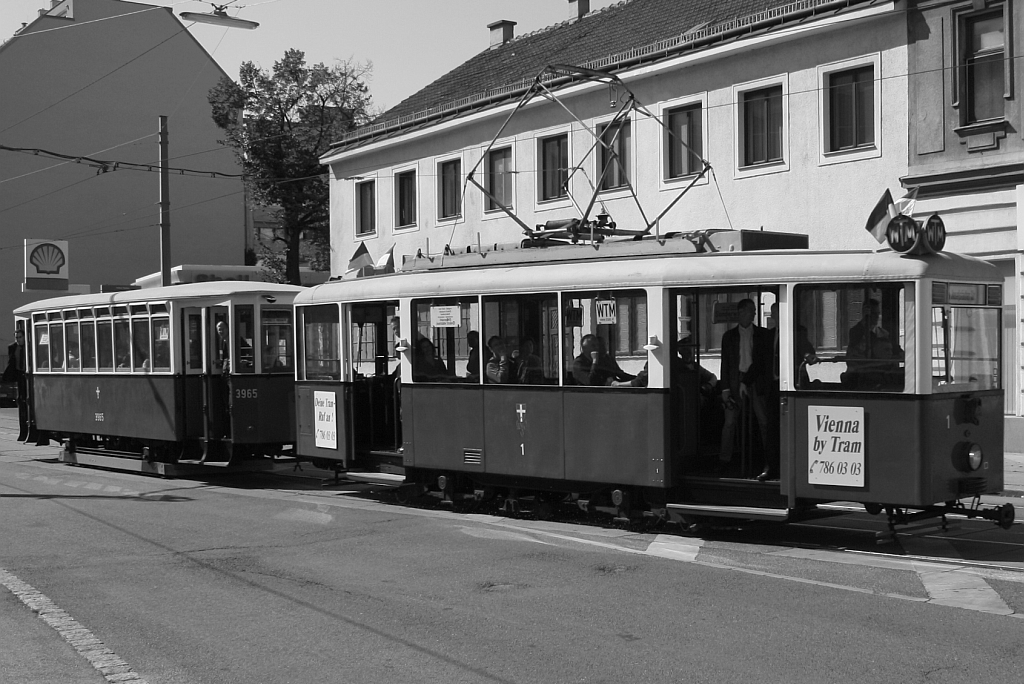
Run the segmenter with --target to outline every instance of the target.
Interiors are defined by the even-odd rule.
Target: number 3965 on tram
[[[793,249],[792,235],[739,231],[708,232],[700,236],[581,245],[545,246],[413,260],[395,274],[322,284],[297,296],[297,455],[350,471],[369,470],[450,496],[500,497],[508,508],[577,501],[632,517],[639,512],[695,519],[724,517],[793,520],[818,514],[827,502],[861,502],[870,511],[886,510],[892,524],[952,512],[989,518],[1005,526],[1013,520],[1013,507],[985,508],[973,497],[1000,492],[1003,482],[1003,405],[1000,368],[1002,279],[995,267],[974,258],[904,244],[907,252],[827,252]],[[753,323],[751,356],[743,360],[738,341]]]
[[[69,457],[122,458],[114,467],[131,469],[132,456],[143,470],[147,462],[225,465],[234,460],[279,453],[294,442],[292,301],[302,287],[231,280],[160,287],[109,294],[74,295],[35,302],[15,310],[16,325],[26,330],[31,359],[30,404],[36,430],[66,442]]]

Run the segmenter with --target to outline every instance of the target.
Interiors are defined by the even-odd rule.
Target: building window
[[[455,159],[439,163],[438,168],[439,185],[438,190],[438,215],[440,219],[458,218],[461,214],[461,160]]]
[[[490,195],[486,201],[486,207],[488,211],[499,210],[503,206],[510,209],[513,207],[513,174],[511,166],[512,160],[512,152],[511,147],[500,149],[488,152],[487,165],[486,187]]]
[[[541,161],[540,176],[540,197],[541,201],[558,199],[567,197],[568,169],[568,136],[564,134],[542,139],[540,143],[540,157]]]
[[[966,124],[1004,117],[1004,105],[1003,101],[1005,88],[1004,76],[1005,72],[1004,61],[1005,49],[1004,34],[1004,19],[1002,9],[982,14],[965,17],[962,26],[963,43],[962,47],[964,102],[966,106]]]
[[[356,197],[357,235],[363,235],[372,234],[376,231],[375,181],[367,181],[356,184]]]
[[[830,74],[828,78],[829,132],[828,151],[832,152],[873,145],[875,141],[874,110],[874,69],[873,65]]]
[[[605,190],[623,187],[629,184],[630,145],[631,133],[630,121],[626,120],[618,123],[606,124],[600,128],[600,148],[598,173],[601,180],[600,189]]]
[[[396,196],[396,206],[395,211],[396,227],[400,228],[414,226],[417,220],[416,203],[416,170],[409,170],[395,174]]]
[[[700,102],[692,105],[671,109],[666,112],[664,118],[666,145],[666,178],[673,179],[697,173],[703,168],[702,129],[702,107]]]
[[[745,166],[782,161],[783,137],[783,93],[781,85],[747,92],[743,94],[743,161]]]

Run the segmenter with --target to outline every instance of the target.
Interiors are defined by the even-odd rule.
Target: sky
[[[519,36],[567,19],[570,12],[567,0],[237,0],[228,7],[228,14],[261,23],[254,31],[193,23],[189,30],[229,75],[237,79],[241,62],[250,61],[268,70],[290,47],[305,51],[307,62],[332,64],[339,60],[373,63],[371,78],[368,83],[376,112],[385,111],[489,46],[488,24],[504,19],[518,22],[514,32]],[[40,8],[50,7],[50,0],[0,0],[0,41],[6,40],[25,23],[33,22]],[[195,0],[153,0],[141,4],[171,6],[176,15],[183,11],[209,13],[212,4]],[[592,11],[613,4],[611,0],[591,0]]]

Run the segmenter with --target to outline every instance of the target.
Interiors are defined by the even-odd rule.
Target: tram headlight
[[[984,458],[982,449],[978,444],[969,442],[961,442],[954,448],[953,457],[953,464],[955,468],[963,472],[972,472],[978,470],[982,465]]]

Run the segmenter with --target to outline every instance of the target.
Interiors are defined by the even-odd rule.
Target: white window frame
[[[571,196],[572,192],[573,181],[570,177],[568,192],[565,197],[552,199],[542,199],[542,187],[543,179],[542,168],[543,158],[541,150],[542,141],[557,136],[565,135],[567,142],[567,158],[570,170],[574,165],[574,156],[573,133],[571,125],[554,127],[534,132],[532,146],[534,158],[535,181],[534,208],[535,212],[564,209],[573,207]]]
[[[380,204],[379,181],[376,174],[369,174],[361,176],[358,180],[353,182],[353,201],[352,206],[353,224],[353,237],[356,242],[376,237],[379,233],[380,217]],[[372,232],[359,233],[360,223],[360,186],[371,181],[374,185],[374,227]]]
[[[703,92],[664,102],[660,105],[656,113],[662,123],[667,125],[666,118],[671,110],[699,104],[701,108],[701,125],[702,155],[705,160],[709,158],[708,146],[709,142],[708,129],[708,91]],[[667,131],[663,126],[657,126],[661,136],[659,148],[659,191],[678,191],[681,185],[687,185],[693,181],[695,174],[690,174],[674,178],[668,178],[669,165]],[[707,174],[694,185],[705,185],[710,181]]]
[[[517,158],[517,147],[515,138],[510,138],[496,141],[488,153],[485,148],[481,150],[481,166],[483,178],[479,179],[482,185],[489,190],[489,162],[488,157],[491,152],[508,149],[512,152],[510,162],[512,179],[511,184],[511,202],[510,209],[515,210],[518,205]],[[481,208],[483,221],[504,218],[508,218],[504,211],[499,208],[488,209],[489,197],[481,192]]]
[[[468,197],[463,195],[463,190],[465,186],[465,178],[468,171],[465,156],[461,151],[457,153],[434,157],[434,182],[434,218],[437,225],[450,225],[464,222],[467,212],[466,201]],[[443,182],[441,170],[442,165],[452,161],[459,161],[460,168],[458,190],[460,201],[459,213],[453,216],[441,217]]]
[[[882,105],[881,88],[881,53],[876,53],[846,60],[817,66],[819,126],[819,166],[823,166],[882,157],[881,109]],[[829,85],[832,74],[872,65],[874,74],[874,141],[873,145],[846,150],[828,151],[831,142]]]
[[[732,86],[734,154],[734,178],[739,179],[788,172],[791,164],[790,139],[789,74],[783,74],[736,85]],[[744,95],[749,92],[779,86],[782,90],[782,109],[783,113],[782,130],[782,161],[744,166],[745,138]]]
[[[393,224],[393,233],[400,233],[413,232],[419,229],[422,213],[422,206],[420,186],[420,172],[417,164],[412,164],[399,167],[395,167],[392,171],[392,179],[394,206]],[[398,178],[400,174],[413,172],[415,176],[414,190],[415,194],[415,221],[411,224],[399,225],[399,187]]]
[[[601,198],[610,199],[621,197],[632,197],[630,186],[637,193],[637,166],[636,162],[637,148],[637,118],[630,114],[625,120],[629,124],[630,135],[628,151],[629,157],[626,173],[629,184],[607,189],[600,189],[601,163],[602,146],[599,142],[595,145],[591,169],[593,182],[598,188],[598,193]],[[606,117],[595,118],[590,125],[594,135],[599,137],[603,135],[603,128],[613,121],[614,115],[610,115]]]

